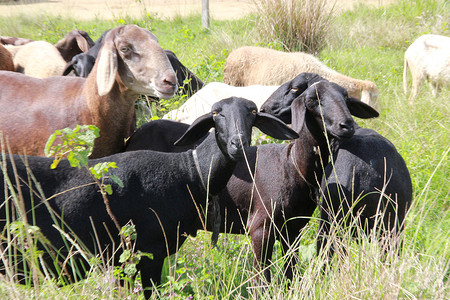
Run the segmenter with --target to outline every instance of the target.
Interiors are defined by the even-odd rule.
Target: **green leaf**
[[[124,269],[124,273],[127,275],[131,277],[135,275],[137,271],[136,265],[134,264],[127,264]]]
[[[108,195],[112,195],[113,191],[111,185],[107,184],[109,185],[104,185],[103,187],[106,192]]]
[[[89,156],[93,150],[95,138],[99,136],[99,129],[93,125],[78,125],[74,128],[65,128],[60,130],[56,130],[49,138],[46,144],[44,151],[47,157],[53,156],[59,160],[67,154],[67,158],[71,166],[80,168],[82,166],[87,166]],[[58,162],[51,164],[53,168],[57,166]],[[58,145],[54,145],[57,141]]]
[[[120,255],[119,260],[120,263],[123,263],[127,261],[131,256],[131,251],[129,250],[124,250],[124,252]]]
[[[142,256],[144,256],[152,260],[153,260],[154,257],[152,253],[150,253],[138,251],[138,253]]]
[[[125,237],[129,237],[136,233],[135,225],[126,225],[122,227],[121,230],[120,234],[124,236]]]
[[[113,180],[117,185],[118,183],[119,187],[123,188],[124,186],[123,182],[120,178],[115,175],[110,175],[111,180]]]

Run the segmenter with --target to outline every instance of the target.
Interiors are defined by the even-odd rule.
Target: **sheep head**
[[[102,96],[108,94],[116,81],[121,83],[128,90],[137,95],[142,94],[165,99],[171,98],[177,90],[177,81],[175,73],[165,53],[159,45],[156,37],[150,32],[135,25],[119,26],[109,31],[106,36],[98,57],[96,62],[97,66],[97,81],[98,93]]]
[[[287,82],[280,86],[264,103],[261,107],[261,111],[264,112],[266,111],[271,114],[276,116],[286,123],[291,123],[291,117],[290,106],[295,98],[302,94],[308,87],[317,82],[325,79],[318,75],[314,73],[307,73],[305,72],[300,74],[290,81]]]
[[[298,133],[309,120],[313,119],[315,126],[309,129],[315,134],[321,134],[313,131],[318,127],[321,132],[326,132],[331,136],[338,139],[352,137],[355,130],[355,123],[351,115],[354,115],[363,118],[369,118],[378,116],[378,112],[370,106],[355,98],[349,97],[346,90],[337,84],[324,80],[312,85],[308,88],[298,97],[292,103],[292,126]]]
[[[232,97],[227,98],[215,103],[212,107],[212,111],[196,119],[179,140],[174,143],[179,146],[192,144],[207,133],[210,128],[215,128],[215,132],[216,140],[221,151],[231,159],[235,161],[242,159],[244,155],[245,150],[250,146],[252,129],[253,125],[263,132],[278,139],[294,139],[298,137],[297,133],[288,127],[281,121],[275,117],[267,114],[258,112],[256,104],[244,98]]]

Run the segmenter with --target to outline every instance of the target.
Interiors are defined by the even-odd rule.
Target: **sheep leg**
[[[152,294],[152,285],[156,286],[160,285],[161,281],[161,274],[164,261],[164,258],[158,258],[154,257],[153,259],[143,256],[141,259],[140,266],[141,278],[142,288],[144,289],[144,293],[145,299],[149,299]]]
[[[295,235],[291,234],[286,234],[288,235],[284,237],[280,239],[280,240],[283,250],[284,255],[286,260],[285,263],[285,274],[286,278],[292,281],[293,277],[293,266],[298,262],[293,254],[294,253],[290,253],[292,249],[291,248],[291,242],[293,242],[295,238]]]
[[[272,255],[274,243],[274,238],[269,229],[265,225],[270,223],[270,219],[268,222],[264,222],[263,226],[260,226],[254,230],[250,234],[251,236],[254,255],[253,262],[254,268],[258,270],[262,270],[265,278],[267,282],[271,282],[271,276],[269,267],[270,263],[270,259]]]
[[[316,251],[317,255],[320,255],[326,248],[328,242],[328,238],[330,231],[331,222],[329,216],[329,214],[325,209],[321,208],[320,214],[319,229],[317,238],[316,243]],[[334,253],[334,249],[330,245],[330,249],[326,252],[326,257],[330,258],[332,257]]]
[[[422,76],[413,76],[412,84],[412,88],[411,93],[409,99],[410,105],[412,102],[416,97],[418,93],[420,86],[421,86],[424,79]]]

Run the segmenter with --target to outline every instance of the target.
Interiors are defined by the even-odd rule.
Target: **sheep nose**
[[[177,79],[174,72],[166,72],[163,77],[163,84],[166,85],[173,87],[176,87],[177,83]]]
[[[231,138],[230,144],[233,148],[237,150],[241,150],[243,147],[243,138],[242,134],[239,134]]]
[[[354,134],[354,122],[351,120],[347,120],[344,122],[339,123],[339,126],[340,128],[345,134],[346,135],[350,136]]]

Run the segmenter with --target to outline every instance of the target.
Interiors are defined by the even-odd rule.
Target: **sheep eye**
[[[311,105],[315,102],[313,98],[312,100],[311,98],[307,100],[306,103],[307,105]]]
[[[218,112],[217,111],[213,111],[212,114],[214,117],[218,115]]]
[[[298,88],[292,88],[291,91],[292,93],[296,93],[298,90]]]
[[[257,111],[256,110],[252,110],[252,114],[255,115],[257,114]]]
[[[120,50],[122,53],[125,53],[129,51],[129,48],[125,46],[123,47],[121,47]]]

